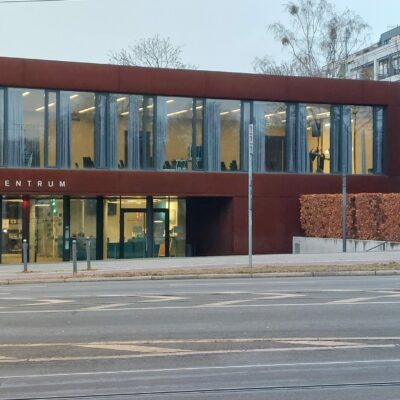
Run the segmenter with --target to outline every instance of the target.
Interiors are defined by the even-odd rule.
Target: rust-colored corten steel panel
[[[199,97],[293,101],[353,104],[400,104],[400,91],[397,83],[315,78],[285,77],[238,73],[161,69],[82,63],[6,58],[0,57],[0,85],[7,86],[46,88],[94,91],[108,91],[118,93],[137,93]]]

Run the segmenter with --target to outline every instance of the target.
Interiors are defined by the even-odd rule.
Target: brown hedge
[[[381,193],[362,193],[358,194],[348,194],[347,199],[347,233],[349,238],[369,240],[383,240],[400,241],[400,194],[394,193],[385,194]],[[315,237],[323,237],[340,238],[342,235],[342,218],[341,214],[342,202],[342,196],[339,194],[316,194],[314,195],[304,195],[300,197],[300,218],[301,226],[306,236]]]

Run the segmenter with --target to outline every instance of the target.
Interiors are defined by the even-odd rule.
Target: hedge
[[[348,238],[368,240],[377,240],[400,241],[400,194],[394,193],[361,193],[347,195],[347,232]],[[340,238],[342,235],[342,198],[341,194],[316,194],[312,195],[304,195],[300,197],[300,218],[301,226],[306,236],[313,237],[319,237]]]

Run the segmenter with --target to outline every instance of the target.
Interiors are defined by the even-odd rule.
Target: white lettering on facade
[[[64,180],[25,180],[19,179],[13,180],[9,179],[5,179],[4,182],[4,187],[27,188],[31,188],[36,186],[38,188],[46,187],[53,188],[53,187],[66,188],[66,181]]]

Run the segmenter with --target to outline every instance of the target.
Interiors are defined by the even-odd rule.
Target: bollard
[[[73,240],[72,243],[72,250],[73,268],[73,274],[76,275],[77,273],[77,249],[76,240]]]
[[[23,257],[24,273],[28,272],[28,244],[26,239],[23,239],[23,245],[22,243],[23,251]]]
[[[87,270],[91,270],[91,244],[90,239],[88,236],[86,239],[86,252],[87,266]]]

